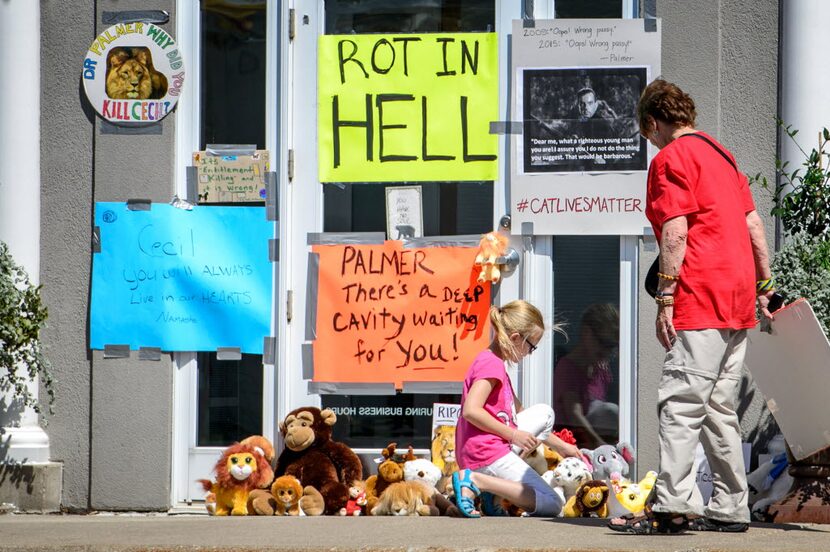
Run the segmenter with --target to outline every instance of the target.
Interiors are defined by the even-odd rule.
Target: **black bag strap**
[[[717,146],[714,142],[704,135],[699,133],[689,133],[687,134],[683,134],[678,138],[688,137],[695,137],[704,141],[707,143],[715,150],[738,172],[737,166],[733,159],[728,156],[721,148]]]

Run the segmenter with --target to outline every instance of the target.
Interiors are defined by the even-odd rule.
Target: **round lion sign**
[[[181,92],[185,74],[183,61],[173,38],[161,28],[149,23],[135,22],[114,25],[98,35],[89,48],[83,64],[82,78],[87,97],[101,117],[114,123],[152,123],[161,120],[173,109]]]

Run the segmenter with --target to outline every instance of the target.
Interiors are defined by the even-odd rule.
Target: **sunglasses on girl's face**
[[[529,348],[528,355],[532,354],[538,347],[538,345],[534,345],[528,338],[529,337],[525,337],[524,340],[527,344]]]

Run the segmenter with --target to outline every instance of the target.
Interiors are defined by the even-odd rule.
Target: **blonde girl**
[[[543,317],[538,309],[526,301],[516,300],[501,307],[491,306],[490,317],[494,337],[489,347],[477,355],[465,377],[462,395],[462,414],[456,430],[456,452],[460,470],[453,475],[453,487],[459,508],[466,517],[479,517],[479,512],[475,509],[474,498],[484,491],[502,497],[534,516],[557,516],[562,509],[562,500],[521,457],[544,443],[563,456],[580,457],[579,450],[551,433],[554,421],[554,413],[550,406],[541,404],[524,409],[514,391],[506,369],[506,363],[515,364],[535,351],[545,332]]]

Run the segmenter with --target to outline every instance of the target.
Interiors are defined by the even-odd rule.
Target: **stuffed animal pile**
[[[206,492],[206,507],[211,515],[256,515],[303,516],[324,515],[359,516],[363,515],[462,516],[460,512],[441,485],[452,472],[447,467],[455,469],[454,440],[446,429],[436,432],[432,447],[433,461],[416,457],[410,445],[402,454],[392,442],[382,450],[377,472],[364,481],[361,460],[347,445],[332,440],[332,427],[337,421],[333,410],[304,407],[291,411],[279,426],[285,447],[272,468],[275,455],[274,446],[263,436],[251,436],[227,448],[214,466],[215,480],[199,480]],[[564,458],[543,444],[526,460],[560,496],[565,505],[562,514],[566,517],[603,517],[641,511],[656,479],[656,472],[649,472],[639,483],[627,480],[634,452],[625,442],[615,446],[604,445],[593,450],[581,449],[584,458]],[[502,508],[509,515],[522,515],[520,509],[503,501]],[[569,433],[558,433],[563,440],[573,442]],[[444,469],[434,464],[437,459]]]

